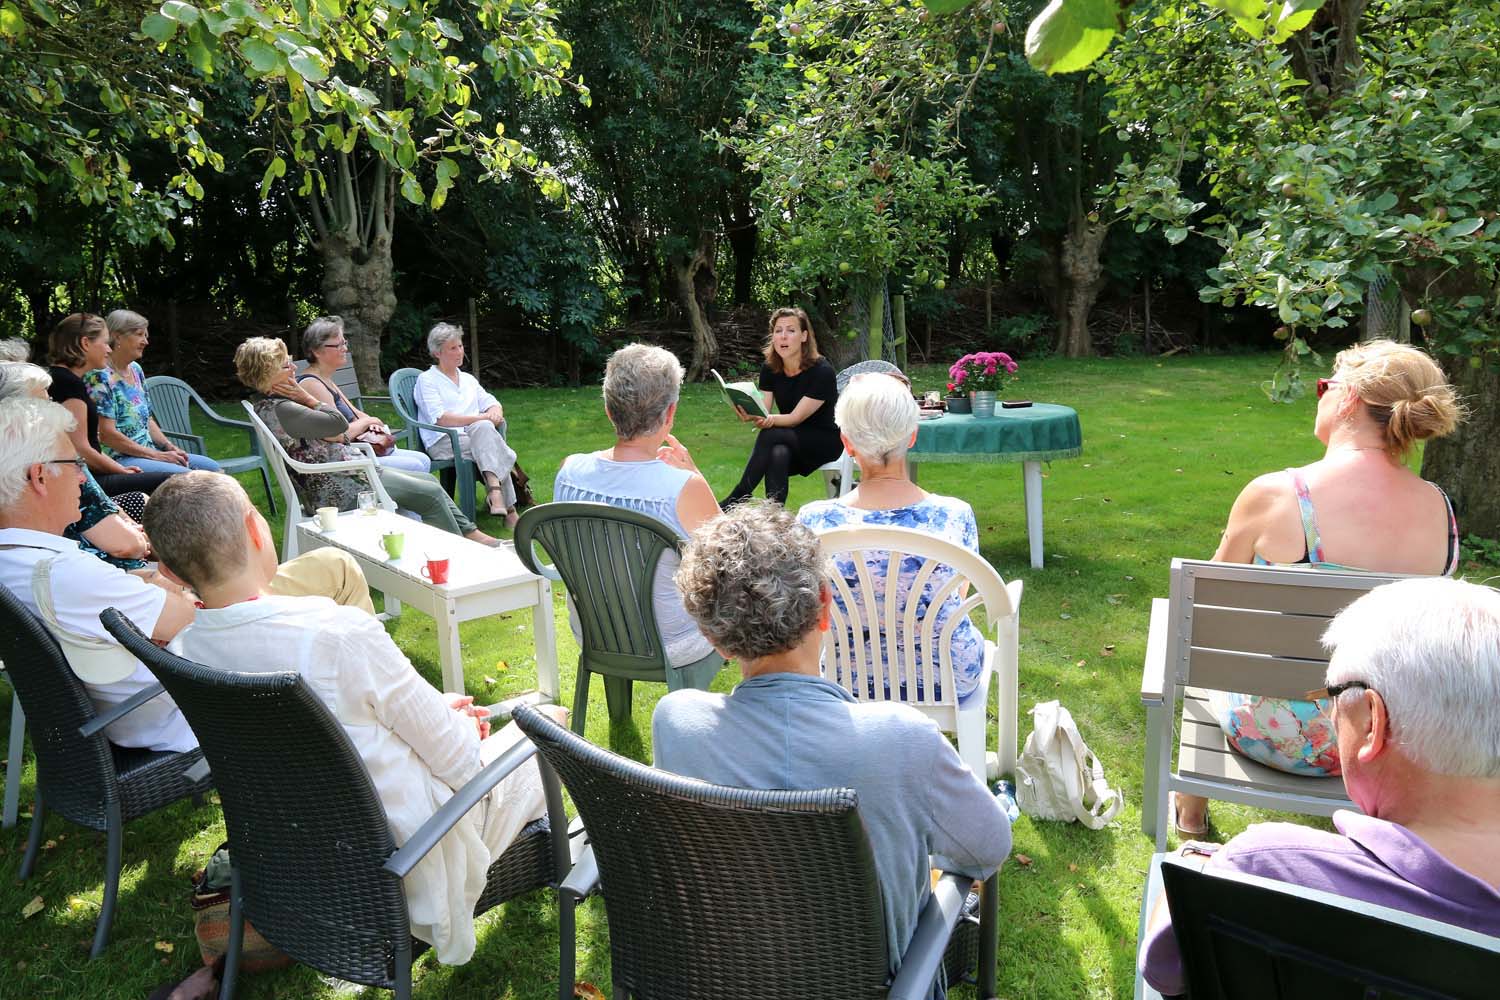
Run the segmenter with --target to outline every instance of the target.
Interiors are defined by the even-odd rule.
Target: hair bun
[[[1397,400],[1391,406],[1391,414],[1387,434],[1393,443],[1403,448],[1416,441],[1445,436],[1455,430],[1460,418],[1460,410],[1451,390],[1446,385],[1439,390],[1426,392],[1413,398]]]

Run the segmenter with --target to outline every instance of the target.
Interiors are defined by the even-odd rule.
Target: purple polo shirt
[[[1500,937],[1500,892],[1475,876],[1456,867],[1411,831],[1397,824],[1350,811],[1338,811],[1332,817],[1339,834],[1286,823],[1256,824],[1229,842],[1206,863],[1205,870],[1222,869],[1278,880],[1388,907]],[[1185,993],[1184,972],[1176,938],[1168,922],[1144,940],[1138,964],[1146,981],[1165,996]]]

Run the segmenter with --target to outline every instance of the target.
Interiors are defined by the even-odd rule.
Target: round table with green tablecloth
[[[1037,403],[1025,408],[997,408],[993,417],[981,418],[966,414],[950,414],[920,421],[917,439],[907,456],[912,478],[916,482],[918,463],[985,464],[1007,462],[1022,463],[1026,517],[1032,568],[1043,566],[1042,485],[1040,462],[1076,458],[1082,451],[1081,425],[1074,409],[1057,404]]]

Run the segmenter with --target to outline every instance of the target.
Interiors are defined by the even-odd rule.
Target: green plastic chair
[[[210,407],[188,383],[174,377],[157,375],[146,378],[144,385],[152,413],[165,434],[193,454],[207,455],[203,436],[193,433],[191,410],[196,406],[203,416],[219,426],[231,427],[246,433],[250,450],[248,455],[232,457],[214,457],[222,471],[229,474],[257,471],[261,478],[270,510],[273,516],[277,510],[267,459],[261,451],[255,432],[248,422],[223,417]]]
[[[689,687],[706,690],[725,661],[715,652],[681,668],[669,666],[660,638],[652,597],[652,585],[659,560],[668,551],[681,552],[681,540],[663,523],[647,515],[599,503],[563,502],[537,505],[523,512],[514,534],[517,553],[530,571],[563,583],[576,606],[582,633],[571,727],[580,735],[584,733],[591,674],[603,676],[610,719],[618,723],[630,717],[635,680],[665,682],[669,691]],[[536,560],[532,545],[540,544],[553,563],[549,566]]]
[[[421,372],[414,368],[403,368],[393,372],[388,381],[391,403],[405,424],[406,448],[426,452],[419,430],[424,429],[439,431],[449,436],[455,458],[446,460],[432,459],[432,468],[439,471],[444,486],[454,497],[467,518],[473,521],[476,516],[476,503],[475,490],[477,466],[471,460],[462,458],[458,429],[420,421],[417,417],[418,410],[415,398],[415,382]],[[507,429],[502,422],[500,433],[504,436]]]

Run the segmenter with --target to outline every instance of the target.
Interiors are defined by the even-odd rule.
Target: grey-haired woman
[[[504,423],[503,409],[495,397],[483,389],[474,375],[460,370],[465,358],[462,327],[440,322],[428,333],[427,346],[435,364],[417,378],[415,394],[420,421],[458,430],[462,457],[475,461],[485,482],[489,512],[493,515],[505,514],[507,527],[514,529],[517,520],[515,492],[509,476],[517,458],[499,429]],[[423,429],[421,433],[427,452],[437,460],[453,459],[452,439],[445,433]]]

